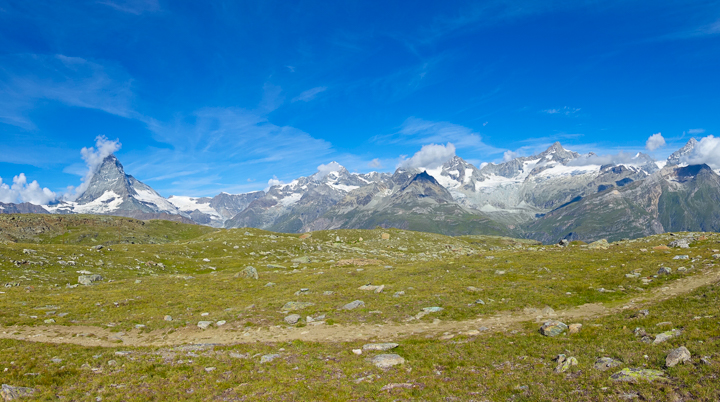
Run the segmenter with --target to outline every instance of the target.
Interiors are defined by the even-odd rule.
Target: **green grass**
[[[12,325],[36,326],[53,317],[60,326],[92,325],[128,333],[141,323],[145,332],[182,330],[202,320],[227,321],[226,330],[241,332],[285,324],[281,308],[287,301],[309,301],[316,304],[299,312],[302,316],[326,314],[326,324],[404,324],[425,307],[438,306],[445,310],[422,317],[421,322],[465,320],[549,306],[558,311],[592,302],[614,306],[684,277],[698,275],[715,264],[720,235],[710,234],[687,249],[653,250],[654,246],[666,244],[674,237],[663,235],[612,244],[608,249],[591,249],[579,243],[563,248],[507,238],[487,236],[453,237],[394,229],[322,231],[307,238],[252,229],[221,230],[157,221],[140,224],[125,217],[83,225],[54,226],[33,243],[0,244],[0,284],[10,284],[0,290],[0,331],[12,331]],[[695,292],[649,306],[650,316],[632,319],[635,310],[585,322],[581,334],[548,339],[537,333],[538,323],[522,323],[501,333],[485,332],[474,338],[458,333],[446,340],[418,335],[397,339],[401,346],[394,351],[408,360],[406,365],[383,372],[350,351],[364,342],[338,343],[262,343],[222,346],[155,348],[97,348],[0,339],[0,383],[36,387],[43,401],[61,396],[71,400],[185,400],[509,400],[618,400],[623,393],[637,392],[646,400],[668,400],[675,396],[691,400],[717,400],[719,387],[714,386],[719,370],[718,286],[709,286]],[[595,358],[607,355],[621,360],[629,367],[662,368],[668,349],[685,344],[695,356],[711,356],[712,364],[704,365],[694,356],[693,364],[668,369],[668,384],[619,384],[608,381],[609,373],[592,369]],[[641,326],[651,333],[663,332],[656,324],[667,320],[685,332],[681,337],[656,346],[641,343],[631,332]],[[552,358],[560,352],[577,358],[581,364],[565,374],[554,373]],[[102,275],[105,280],[94,285],[68,288],[83,270]],[[234,276],[250,264],[259,270],[259,281]],[[364,301],[366,306],[349,312],[338,308],[356,298]],[[413,389],[379,390],[388,383],[413,383]],[[357,289],[364,284],[386,285],[382,294]],[[281,359],[260,365],[260,354],[280,353]],[[379,260],[368,265],[337,265],[340,260]],[[638,270],[652,281],[647,284],[624,275]],[[673,275],[653,277],[661,265],[673,268]],[[127,243],[129,227],[136,228],[136,244]],[[292,263],[293,258],[308,256],[310,263]],[[672,260],[678,253],[692,256],[690,260]],[[102,243],[108,245],[99,252],[90,246]],[[120,351],[133,350],[129,356],[115,356]],[[309,288],[309,294],[294,295],[302,288]],[[58,256],[76,265],[59,264]],[[248,355],[246,359],[231,357],[230,353]],[[381,239],[382,233],[390,233],[390,240]]]

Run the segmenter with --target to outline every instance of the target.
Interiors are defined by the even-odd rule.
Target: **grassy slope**
[[[144,230],[146,241],[183,239],[165,244],[116,244],[110,250],[90,251],[88,237],[72,237],[81,232],[95,234],[109,242],[127,240],[127,232],[96,225],[44,238],[45,244],[0,244],[0,283],[18,283],[0,293],[0,325],[39,325],[50,316],[60,325],[111,325],[115,331],[131,331],[137,323],[149,330],[193,326],[200,320],[226,320],[231,331],[247,331],[260,326],[285,325],[280,307],[287,301],[312,301],[315,305],[301,312],[302,316],[325,313],[329,322],[377,324],[404,322],[425,306],[442,306],[445,310],[422,319],[460,320],[548,305],[556,309],[597,302],[615,304],[680,277],[695,274],[710,263],[719,238],[716,234],[693,244],[690,250],[654,251],[651,247],[667,243],[672,237],[664,235],[616,244],[607,250],[592,250],[582,246],[544,247],[506,238],[471,236],[457,238],[399,230],[344,230],[317,232],[302,241],[297,235],[275,234],[254,229],[213,230],[200,234],[185,226],[167,222]],[[365,399],[438,399],[451,396],[461,400],[502,400],[512,397],[529,400],[612,400],[624,392],[637,391],[646,399],[664,400],[671,394],[690,395],[696,400],[713,400],[719,393],[710,376],[718,374],[720,366],[696,364],[669,369],[671,384],[618,385],[607,381],[608,374],[591,369],[593,359],[607,355],[623,360],[627,365],[659,368],[670,345],[684,344],[696,355],[717,355],[720,333],[712,317],[720,306],[718,289],[712,286],[690,296],[652,306],[649,318],[629,319],[633,312],[586,322],[581,335],[551,339],[536,334],[537,324],[520,325],[511,332],[441,340],[419,336],[401,340],[397,352],[409,361],[402,367],[384,372],[349,352],[362,343],[302,343],[241,345],[200,350],[137,348],[131,356],[114,356],[114,350],[0,340],[0,382],[36,387],[46,399],[59,394],[76,401],[102,396],[103,400],[308,399],[332,400]],[[683,337],[655,347],[640,342],[631,333],[636,325],[657,333],[660,320],[685,329]],[[576,356],[581,364],[568,375],[552,373],[552,359],[558,352]],[[107,281],[88,287],[67,288],[83,269],[102,274]],[[647,286],[623,274],[639,269],[644,277],[652,277],[659,265],[672,266],[674,275],[656,278]],[[336,266],[338,260],[352,258],[379,259],[379,265]],[[248,264],[258,268],[260,281],[233,277]],[[392,382],[413,383],[415,388],[379,392],[380,387]],[[365,301],[366,308],[341,312],[338,307],[357,298]],[[387,285],[380,295],[356,289],[367,283]],[[282,358],[261,366],[257,354],[280,353]],[[308,256],[314,261],[292,268],[292,258]],[[57,264],[59,255],[66,261],[75,258],[76,266]],[[672,260],[675,254],[690,254],[694,260]],[[230,358],[229,352],[248,353],[248,359]],[[295,296],[299,288],[310,288],[310,294]],[[25,247],[37,250],[36,254],[22,254]],[[176,318],[171,323],[162,319],[166,313]],[[381,240],[383,231],[391,234],[391,240]],[[280,264],[287,269],[268,268],[268,264]],[[677,271],[681,265],[690,269],[685,274]],[[356,385],[355,379],[375,376]],[[482,298],[486,305],[472,304]],[[52,364],[53,356],[64,360]],[[19,266],[11,261],[29,261]],[[81,244],[60,244],[64,240]],[[392,297],[399,290],[406,295]]]

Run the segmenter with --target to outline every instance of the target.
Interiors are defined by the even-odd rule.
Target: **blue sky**
[[[88,169],[80,149],[95,146],[98,135],[123,144],[116,154],[128,172],[165,195],[211,196],[223,191],[234,193],[263,189],[274,176],[285,181],[315,172],[318,165],[336,160],[352,171],[389,171],[428,144],[453,144],[458,155],[474,163],[501,161],[508,151],[522,156],[535,153],[557,140],[571,150],[604,154],[643,151],[662,159],[693,137],[717,135],[720,121],[720,2],[455,1],[441,2],[342,1],[338,2],[105,0],[93,1],[0,1],[0,177],[7,186],[19,174],[58,194],[80,184]],[[661,133],[667,145],[648,151],[646,141],[654,133]]]

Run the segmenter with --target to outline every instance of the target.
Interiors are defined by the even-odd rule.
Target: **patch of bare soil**
[[[68,343],[86,346],[118,347],[125,346],[170,346],[186,344],[218,344],[225,345],[260,342],[283,342],[297,340],[312,342],[345,342],[363,340],[389,341],[412,335],[425,335],[433,337],[446,333],[450,336],[460,334],[476,335],[483,331],[492,332],[505,331],[510,327],[526,321],[540,322],[550,318],[568,320],[587,319],[613,314],[628,309],[638,309],[647,304],[660,301],[690,292],[700,287],[720,281],[720,271],[707,271],[679,280],[613,307],[599,303],[587,304],[543,315],[540,311],[511,312],[464,321],[443,321],[389,324],[383,325],[320,325],[301,327],[276,326],[252,329],[242,328],[212,328],[204,330],[193,327],[187,327],[176,330],[158,330],[150,332],[133,331],[128,333],[112,332],[105,328],[89,326],[16,326],[3,328],[0,332],[0,338],[52,343]]]

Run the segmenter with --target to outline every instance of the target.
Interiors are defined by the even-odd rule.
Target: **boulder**
[[[78,278],[78,283],[83,285],[88,286],[95,282],[103,281],[103,277],[100,275],[94,274],[96,275],[80,275]]]
[[[655,381],[666,381],[665,373],[663,371],[651,369],[631,368],[624,368],[624,369],[610,376],[610,380],[621,382],[629,382],[636,383],[640,381],[646,381],[650,382]]]
[[[214,323],[211,321],[199,321],[197,324],[197,326],[201,329],[206,329],[211,325]]]
[[[255,268],[251,266],[247,266],[246,268],[234,275],[234,277],[244,277],[250,279],[255,279],[255,280],[259,279],[259,276],[257,271],[256,268]]]
[[[400,356],[396,354],[382,354],[372,358],[370,361],[377,367],[383,369],[387,369],[396,365],[403,364],[406,360]]]
[[[284,320],[287,324],[292,325],[296,324],[301,318],[302,317],[298,314],[292,314],[285,317]]]
[[[682,331],[678,329],[672,329],[672,330],[661,333],[656,335],[653,344],[658,344],[666,341],[670,339],[678,336],[681,335]]]
[[[593,366],[596,370],[603,371],[613,368],[621,366],[623,363],[620,361],[613,359],[609,357],[601,357],[596,360]]]
[[[355,301],[349,303],[343,306],[342,309],[347,310],[352,310],[359,307],[365,306],[365,304],[363,301],[359,300],[355,300]]]
[[[659,274],[657,275],[668,275],[672,273],[672,269],[668,267],[660,267],[657,273]]]
[[[568,326],[564,323],[555,320],[551,320],[544,323],[538,331],[543,335],[552,337],[557,336],[568,330]]]
[[[21,387],[2,384],[0,391],[0,397],[2,397],[4,401],[10,401],[27,397],[31,397],[34,393],[36,391],[32,388]]]
[[[680,348],[674,349],[670,351],[666,358],[666,367],[673,367],[680,363],[684,363],[690,360],[691,354],[685,346],[681,346]]]

